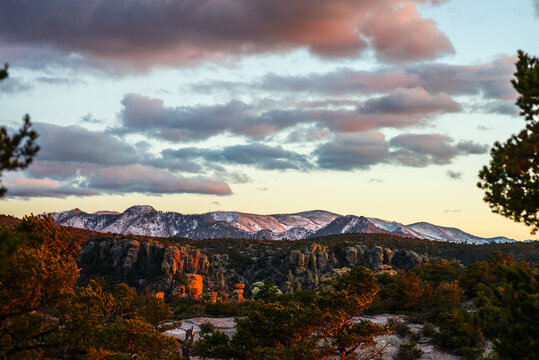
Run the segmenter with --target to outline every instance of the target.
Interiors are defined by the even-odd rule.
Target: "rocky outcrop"
[[[287,282],[290,283],[285,290],[290,291],[291,288],[298,288],[298,285],[293,286],[293,282],[301,284],[301,288],[308,288],[317,287],[320,275],[327,272],[337,264],[337,260],[334,254],[328,251],[328,247],[317,244],[312,244],[310,247],[303,251],[299,250],[292,250],[289,257],[290,265]]]
[[[235,287],[235,289],[232,293],[230,300],[233,303],[238,304],[244,301],[244,296],[243,296],[245,284],[237,284],[233,287]]]
[[[190,251],[189,247],[179,246],[181,247],[172,246],[168,246],[165,250],[162,262],[162,268],[163,272],[169,274],[184,273],[184,272],[205,274],[208,271],[209,265],[208,257],[200,252],[200,250],[196,250]]]
[[[162,243],[154,240],[115,238],[98,241],[89,241],[83,245],[80,255],[82,280],[103,276],[113,282],[125,282],[141,291],[149,291],[153,294],[163,292],[166,298],[172,297],[202,299],[212,302],[230,302],[237,303],[253,296],[256,291],[265,279],[272,281],[282,292],[291,292],[303,289],[310,289],[320,286],[354,266],[364,266],[376,273],[383,272],[391,275],[400,269],[409,269],[429,261],[428,257],[409,250],[399,249],[391,249],[373,244],[343,242],[339,244],[300,243],[288,244],[253,242],[238,243],[230,241],[226,247],[222,242],[199,246],[176,243]]]
[[[90,277],[100,276],[113,277],[115,281],[123,281],[142,290],[146,289],[155,294],[161,292],[167,295],[190,296],[199,296],[202,291],[194,290],[202,289],[203,275],[208,273],[210,265],[208,258],[201,250],[187,246],[169,246],[153,241],[141,241],[130,239],[117,238],[104,240],[97,243],[93,241],[87,242],[82,248],[80,255],[83,266],[83,275]],[[194,274],[198,276],[190,292],[189,287],[181,289],[181,280],[188,274]]]
[[[356,266],[360,265],[372,269],[377,269],[379,265],[384,264],[384,249],[379,246],[355,245],[344,248],[345,258],[349,266]]]
[[[395,268],[407,270],[420,265],[425,262],[426,259],[422,256],[418,254],[413,251],[409,251],[400,249],[393,251],[391,259],[391,263]]]
[[[283,286],[283,291],[292,291],[299,288],[314,288],[320,284],[322,275],[327,280],[328,276],[332,277],[336,269],[349,268],[357,266],[364,266],[376,272],[383,271],[390,274],[394,274],[396,269],[409,269],[428,261],[428,259],[412,251],[404,250],[393,250],[379,246],[359,244],[351,245],[345,247],[337,251],[330,251],[327,246],[312,244],[307,250],[291,250],[289,257],[289,266],[287,279]]]
[[[198,300],[199,296],[202,294],[203,290],[203,278],[201,275],[195,274],[187,274],[187,291],[192,295],[195,300]]]

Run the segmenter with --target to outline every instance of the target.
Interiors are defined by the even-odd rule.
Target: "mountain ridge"
[[[431,240],[480,244],[494,242],[511,242],[516,240],[503,237],[484,238],[467,233],[457,228],[440,226],[424,222],[418,222],[407,225],[394,221],[389,221],[371,217],[351,215],[342,215],[323,210],[312,210],[293,213],[264,215],[233,211],[215,211],[199,214],[184,214],[171,211],[167,212],[159,211],[148,205],[134,205],[122,212],[106,211],[102,210],[94,213],[87,213],[77,208],[68,211],[51,213],[57,224],[102,232],[106,232],[163,237],[180,236],[194,239],[215,238],[243,238],[277,240],[287,239],[296,240],[330,235],[352,233],[380,233]]]

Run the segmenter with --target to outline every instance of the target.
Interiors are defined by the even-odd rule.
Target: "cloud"
[[[409,73],[414,74],[419,77],[429,91],[439,92],[443,91],[452,94],[473,95],[480,94],[487,98],[508,100],[512,100],[516,98],[517,94],[510,82],[513,77],[516,59],[514,56],[504,55],[500,55],[491,62],[479,65],[461,65],[433,64],[424,66],[420,65],[414,65],[406,68]]]
[[[410,166],[421,166],[450,163],[455,157],[484,153],[488,147],[472,141],[463,140],[456,142],[448,136],[439,134],[402,134],[387,140],[383,134],[377,131],[355,132],[329,132],[317,141],[325,141],[310,153],[305,154],[279,146],[273,146],[257,142],[238,145],[231,145],[218,149],[198,147],[187,147],[163,150],[158,156],[152,154],[150,144],[144,140],[132,145],[106,131],[92,131],[79,126],[62,126],[44,123],[36,123],[42,150],[30,168],[6,179],[10,197],[56,197],[135,193],[156,194],[188,193],[222,195],[232,194],[228,183],[244,183],[252,181],[247,174],[228,170],[229,165],[266,170],[289,170],[302,171],[367,169],[374,165],[383,163]]]
[[[316,126],[310,126],[306,127],[298,127],[291,131],[285,138],[284,142],[289,143],[310,143],[318,141],[329,138],[331,134],[329,130],[325,128],[320,128]]]
[[[84,182],[85,187],[92,189],[97,189],[111,193],[146,193],[157,194],[190,193],[225,195],[231,194],[231,190],[227,184],[223,182],[202,177],[188,178],[150,167],[139,165],[130,165],[126,166],[115,166],[85,170],[81,172],[87,178]]]
[[[382,61],[389,62],[405,62],[436,58],[436,57],[454,52],[453,46],[447,36],[437,29],[434,21],[430,19],[425,19],[421,17],[414,4],[406,3],[401,6],[394,7],[384,12],[373,12],[361,25],[362,32],[371,39],[372,46],[375,50],[377,58]]]
[[[369,99],[358,109],[360,113],[367,114],[385,113],[396,114],[431,114],[445,112],[456,112],[461,111],[460,105],[453,100],[445,93],[441,93],[435,96],[432,96],[422,88],[399,88],[393,90],[391,94],[377,98]]]
[[[66,126],[62,126],[46,123],[36,123],[35,126],[39,135],[38,143],[42,148],[35,159],[47,161],[53,160],[58,161],[88,163],[94,164],[109,165],[134,164],[140,160],[139,155],[133,147],[125,142],[113,136],[107,135],[99,131],[92,131],[77,125]]]
[[[327,130],[339,132],[360,132],[389,127],[398,128],[423,124],[436,114],[444,112],[454,112],[460,109],[459,105],[445,94],[433,96],[420,89],[398,89],[390,95],[370,100],[357,110],[339,109],[315,109],[302,108],[278,109],[278,104],[271,104],[272,109],[265,111],[255,106],[238,101],[232,101],[226,104],[202,105],[187,107],[166,107],[162,100],[135,94],[126,95],[122,101],[123,107],[119,115],[121,125],[111,131],[117,134],[139,133],[155,138],[175,142],[186,142],[203,140],[220,134],[231,134],[258,140],[271,136],[285,129],[293,129],[291,133],[289,141],[298,141],[303,138],[320,139],[327,136]],[[305,128],[294,128],[300,125],[312,125]]]
[[[94,124],[101,124],[105,122],[105,120],[103,119],[96,119],[92,113],[87,113],[86,115],[82,116],[79,120],[79,122],[83,123]]]
[[[538,16],[539,18],[539,0],[534,0],[534,5],[537,18]]]
[[[462,156],[486,153],[488,146],[469,141],[459,141],[456,145],[451,137],[439,134],[401,134],[387,141],[382,133],[373,131],[364,133],[346,134],[339,134],[330,141],[318,147],[313,153],[319,168],[324,169],[342,170],[367,169],[374,165],[384,163],[415,167],[422,167],[435,164],[449,164],[456,156]]]
[[[484,106],[484,110],[488,113],[492,113],[497,114],[513,116],[519,116],[520,110],[513,101],[498,101],[496,102],[489,103]]]
[[[445,215],[446,214],[451,213],[460,213],[461,211],[462,210],[454,209],[448,209],[444,210]]]
[[[172,160],[185,158],[194,159],[201,159],[210,164],[223,164],[246,165],[259,169],[270,170],[285,170],[289,169],[300,170],[306,170],[312,167],[312,166],[305,156],[292,151],[286,150],[281,147],[274,147],[258,143],[252,143],[245,145],[239,145],[229,146],[219,150],[196,148],[192,147],[175,150],[165,150],[162,152],[164,160]]]
[[[446,173],[449,178],[455,180],[460,180],[462,177],[462,172],[458,171],[450,170],[449,169]]]
[[[314,153],[317,158],[317,165],[323,169],[345,170],[360,169],[367,169],[372,165],[386,161],[389,153],[389,148],[384,135],[379,132],[369,132],[354,134],[338,135],[332,140],[320,146]]]
[[[0,83],[0,95],[7,93],[14,93],[27,92],[33,89],[33,85],[18,79],[20,78],[12,77],[11,76],[2,80]]]
[[[473,141],[467,140],[462,140],[456,145],[456,149],[460,152],[470,154],[481,154],[486,153],[489,147],[488,145],[484,144],[480,144]]]
[[[488,146],[476,143],[472,141],[461,141],[456,144],[453,143],[453,139],[448,136],[440,134],[402,134],[395,137],[390,140],[390,146],[394,149],[391,155],[394,160],[406,166],[423,167],[432,164],[449,164],[453,158],[459,155],[480,154],[487,152]]]
[[[206,92],[218,90],[250,90],[255,89],[263,91],[293,93],[302,92],[306,93],[336,96],[349,95],[365,95],[390,92],[397,88],[422,88],[430,94],[467,95],[481,95],[486,98],[515,101],[517,94],[510,82],[513,76],[516,57],[502,54],[490,61],[482,64],[472,65],[458,65],[439,63],[424,63],[417,65],[408,65],[401,67],[383,67],[377,70],[365,71],[343,68],[326,73],[315,73],[299,76],[285,76],[274,74],[268,74],[251,83],[219,81],[192,85],[191,90]]]
[[[271,134],[278,130],[294,125],[302,115],[288,112],[275,112],[259,115],[254,108],[240,101],[232,101],[223,105],[204,105],[189,107],[165,107],[162,100],[129,93],[122,100],[123,107],[119,116],[122,127],[114,131],[121,133],[138,132],[154,137],[174,141],[188,141],[205,139],[219,134],[228,133],[252,137],[263,137]]]
[[[90,196],[99,195],[98,191],[91,189],[79,188],[65,182],[60,182],[49,179],[36,179],[28,178],[20,174],[10,176],[9,174],[6,178],[5,184],[8,189],[7,197],[19,197],[23,198],[44,197],[63,198],[69,196]]]
[[[55,76],[41,76],[34,79],[37,81],[45,84],[52,85],[66,85],[81,84],[85,84],[85,82],[81,80],[76,78],[72,78]]]
[[[76,55],[84,61],[114,63],[118,69],[145,69],[154,65],[184,65],[246,54],[289,51],[304,48],[322,58],[350,58],[360,56],[371,45],[376,55],[381,61],[398,62],[431,59],[454,51],[449,39],[438,29],[432,20],[421,17],[415,5],[419,3],[437,4],[441,1],[405,0],[342,0],[324,1],[296,0],[292,3],[272,0],[247,0],[225,1],[201,0],[138,0],[50,0],[45,4],[28,0],[5,0],[0,3],[0,38],[16,59],[29,58],[29,53],[37,59],[36,52],[53,53],[53,57]]]
[[[223,195],[231,194],[231,190],[224,178],[240,180],[241,176],[223,171],[220,180],[206,176],[184,176],[184,172],[202,172],[202,168],[195,163],[186,161],[182,168],[177,161],[173,166],[147,152],[149,147],[139,144],[135,147],[112,135],[101,131],[91,131],[79,126],[61,126],[44,123],[36,123],[36,129],[39,134],[38,140],[41,149],[32,165],[18,177],[5,182],[9,190],[8,197],[47,197],[88,196],[104,194],[144,193],[151,194],[188,193]]]

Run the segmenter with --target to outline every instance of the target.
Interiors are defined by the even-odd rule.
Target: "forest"
[[[149,274],[142,285],[128,281],[129,270],[103,267],[108,272],[124,273],[123,277],[103,276],[96,270],[85,269],[92,254],[86,250],[89,243],[116,241],[119,235],[104,235],[56,225],[48,216],[31,216],[1,228],[0,353],[4,359],[41,359],[46,358],[87,359],[180,359],[195,356],[211,359],[358,359],[358,349],[376,349],[374,338],[382,334],[397,333],[410,339],[399,351],[399,359],[421,358],[415,342],[422,336],[429,338],[437,347],[467,359],[535,359],[538,353],[538,306],[539,268],[524,259],[532,259],[539,248],[538,242],[471,246],[358,234],[349,236],[288,243],[248,240],[238,241],[232,247],[232,240],[209,240],[191,244],[186,239],[129,239],[144,244],[148,241],[166,248],[175,246],[198,247],[198,251],[209,255],[209,269],[199,266],[195,271],[204,273],[204,290],[196,296],[179,292],[158,293],[152,286],[159,276],[159,271]],[[319,261],[304,266],[316,270],[320,280],[309,288],[280,288],[267,276],[255,291],[245,292],[245,301],[219,295],[218,301],[210,294],[216,289],[211,264],[226,254],[235,268],[241,262],[247,263],[246,272],[252,271],[248,263],[256,252],[261,257],[273,247],[281,249],[273,253],[274,263],[293,264],[278,256],[279,251],[292,257],[305,246],[321,255],[323,249],[338,255],[353,243],[358,246],[376,243],[391,247],[395,253],[402,246],[426,256],[421,265],[404,270],[380,263],[375,269],[360,265],[323,274]],[[167,329],[178,327],[182,320],[194,316],[235,316],[236,332],[231,338],[207,325],[202,328],[199,341],[179,340],[164,334]],[[357,322],[358,315],[401,314],[411,322],[423,324],[422,334],[411,333],[405,324],[396,321],[381,325],[362,320]],[[186,284],[187,268],[174,274],[178,284]],[[383,355],[373,350],[362,358],[379,358]],[[369,256],[357,261],[371,261]],[[278,271],[270,266],[268,273]],[[164,250],[158,256],[165,257]]]

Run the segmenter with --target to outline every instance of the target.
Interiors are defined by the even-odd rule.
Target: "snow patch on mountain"
[[[351,233],[384,233],[430,240],[477,244],[493,242],[509,242],[514,240],[503,237],[483,238],[466,233],[459,229],[434,225],[426,222],[420,222],[408,225],[376,218],[351,215],[344,216],[321,210],[308,211],[291,214],[283,214],[263,215],[230,211],[218,211],[201,214],[186,215],[175,212],[161,212],[148,205],[139,205],[130,207],[121,213],[110,211],[101,211],[91,214],[77,208],[69,211],[53,213],[51,215],[58,224],[104,232],[165,237],[177,236],[196,239],[211,238],[247,238],[277,240],[287,239],[295,240],[328,235]]]

